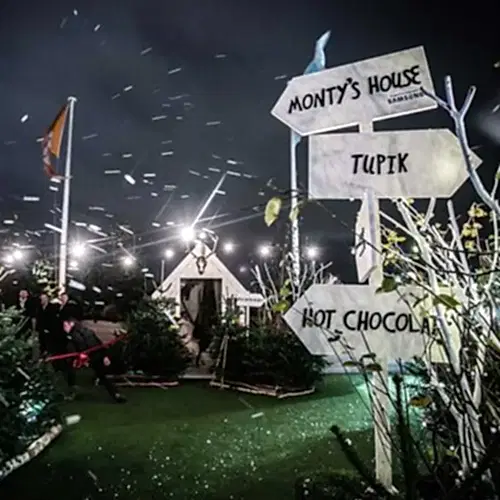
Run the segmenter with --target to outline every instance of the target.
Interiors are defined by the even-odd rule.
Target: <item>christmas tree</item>
[[[33,443],[60,424],[61,418],[57,405],[58,395],[55,389],[53,373],[50,366],[34,358],[32,342],[19,337],[18,330],[22,319],[17,311],[9,309],[0,313],[0,479],[17,466],[27,461],[40,450],[33,448]],[[25,457],[19,460],[12,462],[15,457]]]

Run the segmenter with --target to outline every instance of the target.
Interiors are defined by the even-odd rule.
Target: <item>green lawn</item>
[[[372,455],[372,439],[365,387],[361,385],[358,393],[346,377],[327,377],[315,395],[298,399],[278,400],[209,388],[205,382],[185,382],[179,387],[165,390],[157,388],[124,390],[129,402],[123,406],[109,402],[103,389],[86,386],[79,399],[64,408],[68,414],[78,413],[83,417],[80,423],[67,429],[42,456],[14,473],[0,484],[0,499],[5,500],[70,500],[119,499],[134,500],[167,499],[240,500],[293,499],[293,487],[297,476],[350,468],[328,428],[333,424],[340,425],[366,458]]]

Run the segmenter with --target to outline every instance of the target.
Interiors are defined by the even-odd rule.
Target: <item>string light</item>
[[[122,260],[123,265],[128,268],[133,266],[135,262],[135,260],[132,256],[128,255],[126,255]]]
[[[270,256],[271,252],[271,249],[269,245],[262,245],[261,247],[260,245],[259,252],[260,256],[265,258],[266,257]]]
[[[317,247],[311,246],[306,248],[306,254],[307,258],[313,260],[317,258],[319,254],[319,251]]]
[[[223,246],[223,249],[224,253],[228,254],[233,253],[234,249],[234,244],[231,242],[225,242]]]
[[[194,228],[192,226],[188,226],[181,229],[180,235],[183,241],[187,242],[187,243],[192,241],[194,240],[196,236]]]
[[[87,251],[87,250],[86,246],[82,243],[77,242],[72,246],[71,253],[75,258],[80,258],[84,257]]]

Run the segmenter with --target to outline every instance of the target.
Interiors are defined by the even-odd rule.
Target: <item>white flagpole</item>
[[[72,148],[74,113],[74,107],[77,100],[75,97],[68,97],[68,126],[66,160],[65,165],[63,189],[62,217],[59,253],[58,292],[65,293],[68,256],[68,243],[70,200],[71,173]]]
[[[296,147],[295,134],[293,130],[290,130],[290,190],[291,202],[290,213],[294,215],[294,216],[291,222],[291,244],[292,266],[293,285],[298,288],[300,281],[300,237],[299,228],[298,205],[297,169],[296,158]]]

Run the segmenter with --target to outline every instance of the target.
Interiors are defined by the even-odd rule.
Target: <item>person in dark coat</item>
[[[39,340],[40,350],[42,356],[49,352],[54,352],[59,350],[55,348],[64,346],[65,342],[65,338],[61,335],[58,336],[62,338],[53,337],[59,333],[57,330],[57,307],[55,304],[51,304],[48,296],[46,293],[42,293],[39,298],[38,308],[36,312],[36,320],[35,325]]]
[[[15,307],[22,315],[23,319],[19,333],[22,336],[27,336],[31,333],[35,331],[36,311],[36,304],[30,296],[29,292],[25,288],[19,291],[18,299],[16,302]]]
[[[100,381],[100,385],[103,385],[115,402],[122,403],[127,401],[118,391],[116,387],[113,383],[107,376],[106,369],[110,364],[110,359],[107,357],[105,348],[100,348],[103,344],[93,330],[85,327],[75,318],[71,316],[63,320],[63,327],[68,339],[68,352],[84,353],[93,348],[98,348],[94,351],[88,353],[88,361],[96,376]]]
[[[72,317],[76,317],[76,313],[75,304],[70,302],[68,294],[62,293],[59,297],[59,304],[57,313],[62,329],[62,324],[65,319]]]

